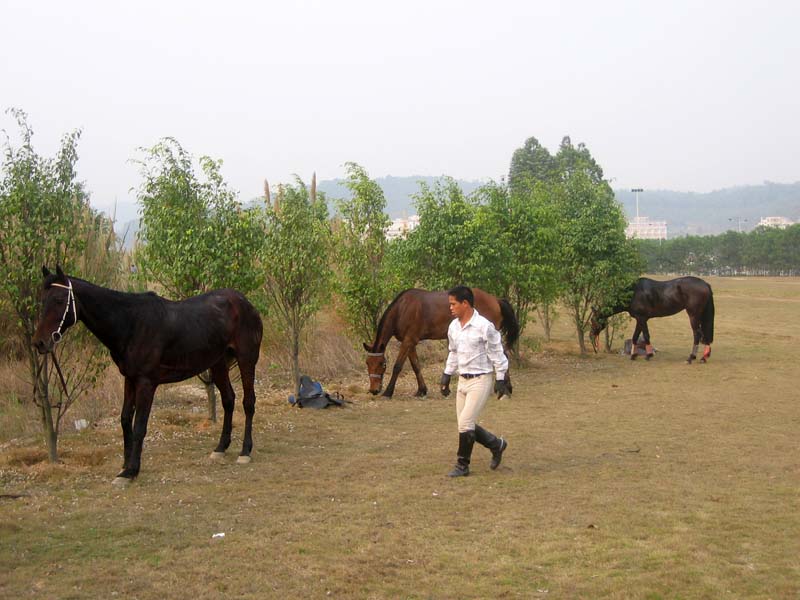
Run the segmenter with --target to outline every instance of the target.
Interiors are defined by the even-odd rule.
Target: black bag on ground
[[[300,389],[297,399],[294,395],[290,395],[288,399],[289,403],[300,408],[310,408],[321,409],[330,406],[344,406],[345,400],[337,391],[332,394],[323,391],[321,384],[313,380],[307,375],[300,376]]]

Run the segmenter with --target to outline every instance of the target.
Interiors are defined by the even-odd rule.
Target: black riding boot
[[[469,465],[473,447],[476,437],[474,431],[459,432],[459,442],[457,462],[453,470],[447,475],[450,477],[459,477],[469,475]]]
[[[497,469],[502,459],[502,455],[508,446],[507,441],[496,436],[480,426],[476,425],[475,434],[476,441],[490,450],[492,454],[492,459],[490,465],[490,469],[495,470]]]

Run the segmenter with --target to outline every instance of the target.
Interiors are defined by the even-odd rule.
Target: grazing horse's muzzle
[[[386,361],[384,352],[377,352],[367,351],[367,365],[370,382],[369,391],[372,395],[377,395],[382,391],[383,385],[383,379],[386,368]]]
[[[52,348],[45,341],[40,339],[41,340],[34,340],[32,343],[33,347],[41,354],[45,354],[49,353]]]

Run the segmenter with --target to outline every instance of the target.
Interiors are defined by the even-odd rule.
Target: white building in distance
[[[667,221],[651,221],[648,217],[638,216],[630,220],[626,228],[625,233],[627,238],[663,240],[667,239]]]
[[[794,224],[794,222],[784,217],[780,216],[771,216],[767,217],[762,217],[757,226],[772,227],[777,228],[784,229]]]
[[[386,230],[385,234],[387,239],[390,240],[402,237],[404,238],[419,225],[420,219],[418,215],[413,215],[407,218],[395,218]]]

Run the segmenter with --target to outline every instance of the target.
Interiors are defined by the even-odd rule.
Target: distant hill
[[[639,214],[654,220],[667,220],[668,236],[672,238],[684,235],[715,235],[731,229],[736,230],[741,222],[742,231],[751,231],[763,216],[783,216],[800,223],[800,182],[785,184],[766,182],[761,185],[733,187],[705,193],[681,192],[666,190],[645,190],[639,194]],[[408,216],[416,212],[412,196],[420,190],[419,182],[424,182],[431,186],[440,178],[431,176],[386,176],[374,180],[382,187],[387,203],[386,213],[393,218]],[[331,214],[335,213],[333,199],[350,197],[349,191],[341,179],[320,181],[317,188],[326,194],[330,202]],[[615,195],[629,218],[635,216],[635,194],[627,190],[614,190]],[[132,247],[138,227],[138,218],[123,223],[117,222],[116,231],[121,236],[127,231],[125,248]],[[457,180],[465,194],[470,194],[484,183],[477,180]]]
[[[800,182],[785,184],[766,182],[761,185],[733,187],[705,193],[681,192],[666,190],[645,190],[639,194],[639,214],[655,220],[667,220],[669,238],[685,235],[715,235],[730,229],[737,229],[740,221],[742,231],[748,231],[754,228],[763,216],[783,216],[800,223]],[[393,218],[416,213],[411,195],[418,193],[420,180],[432,185],[438,178],[427,176],[396,177],[388,176],[375,180],[383,188],[387,201],[387,213]],[[341,180],[327,180],[319,183],[317,187],[331,198],[349,197],[349,192]],[[627,190],[614,190],[615,196],[629,218],[636,216],[635,194]],[[484,184],[479,181],[456,180],[467,195]]]
[[[756,227],[762,216],[784,216],[796,222],[800,221],[800,182],[785,184],[766,182],[761,185],[733,187],[705,193],[679,192],[664,190],[645,190],[639,193],[639,214],[654,220],[666,220],[670,239],[682,235],[711,235],[738,228],[741,221],[741,231],[749,231]],[[629,217],[635,216],[635,194],[627,190],[615,190],[615,195]]]

